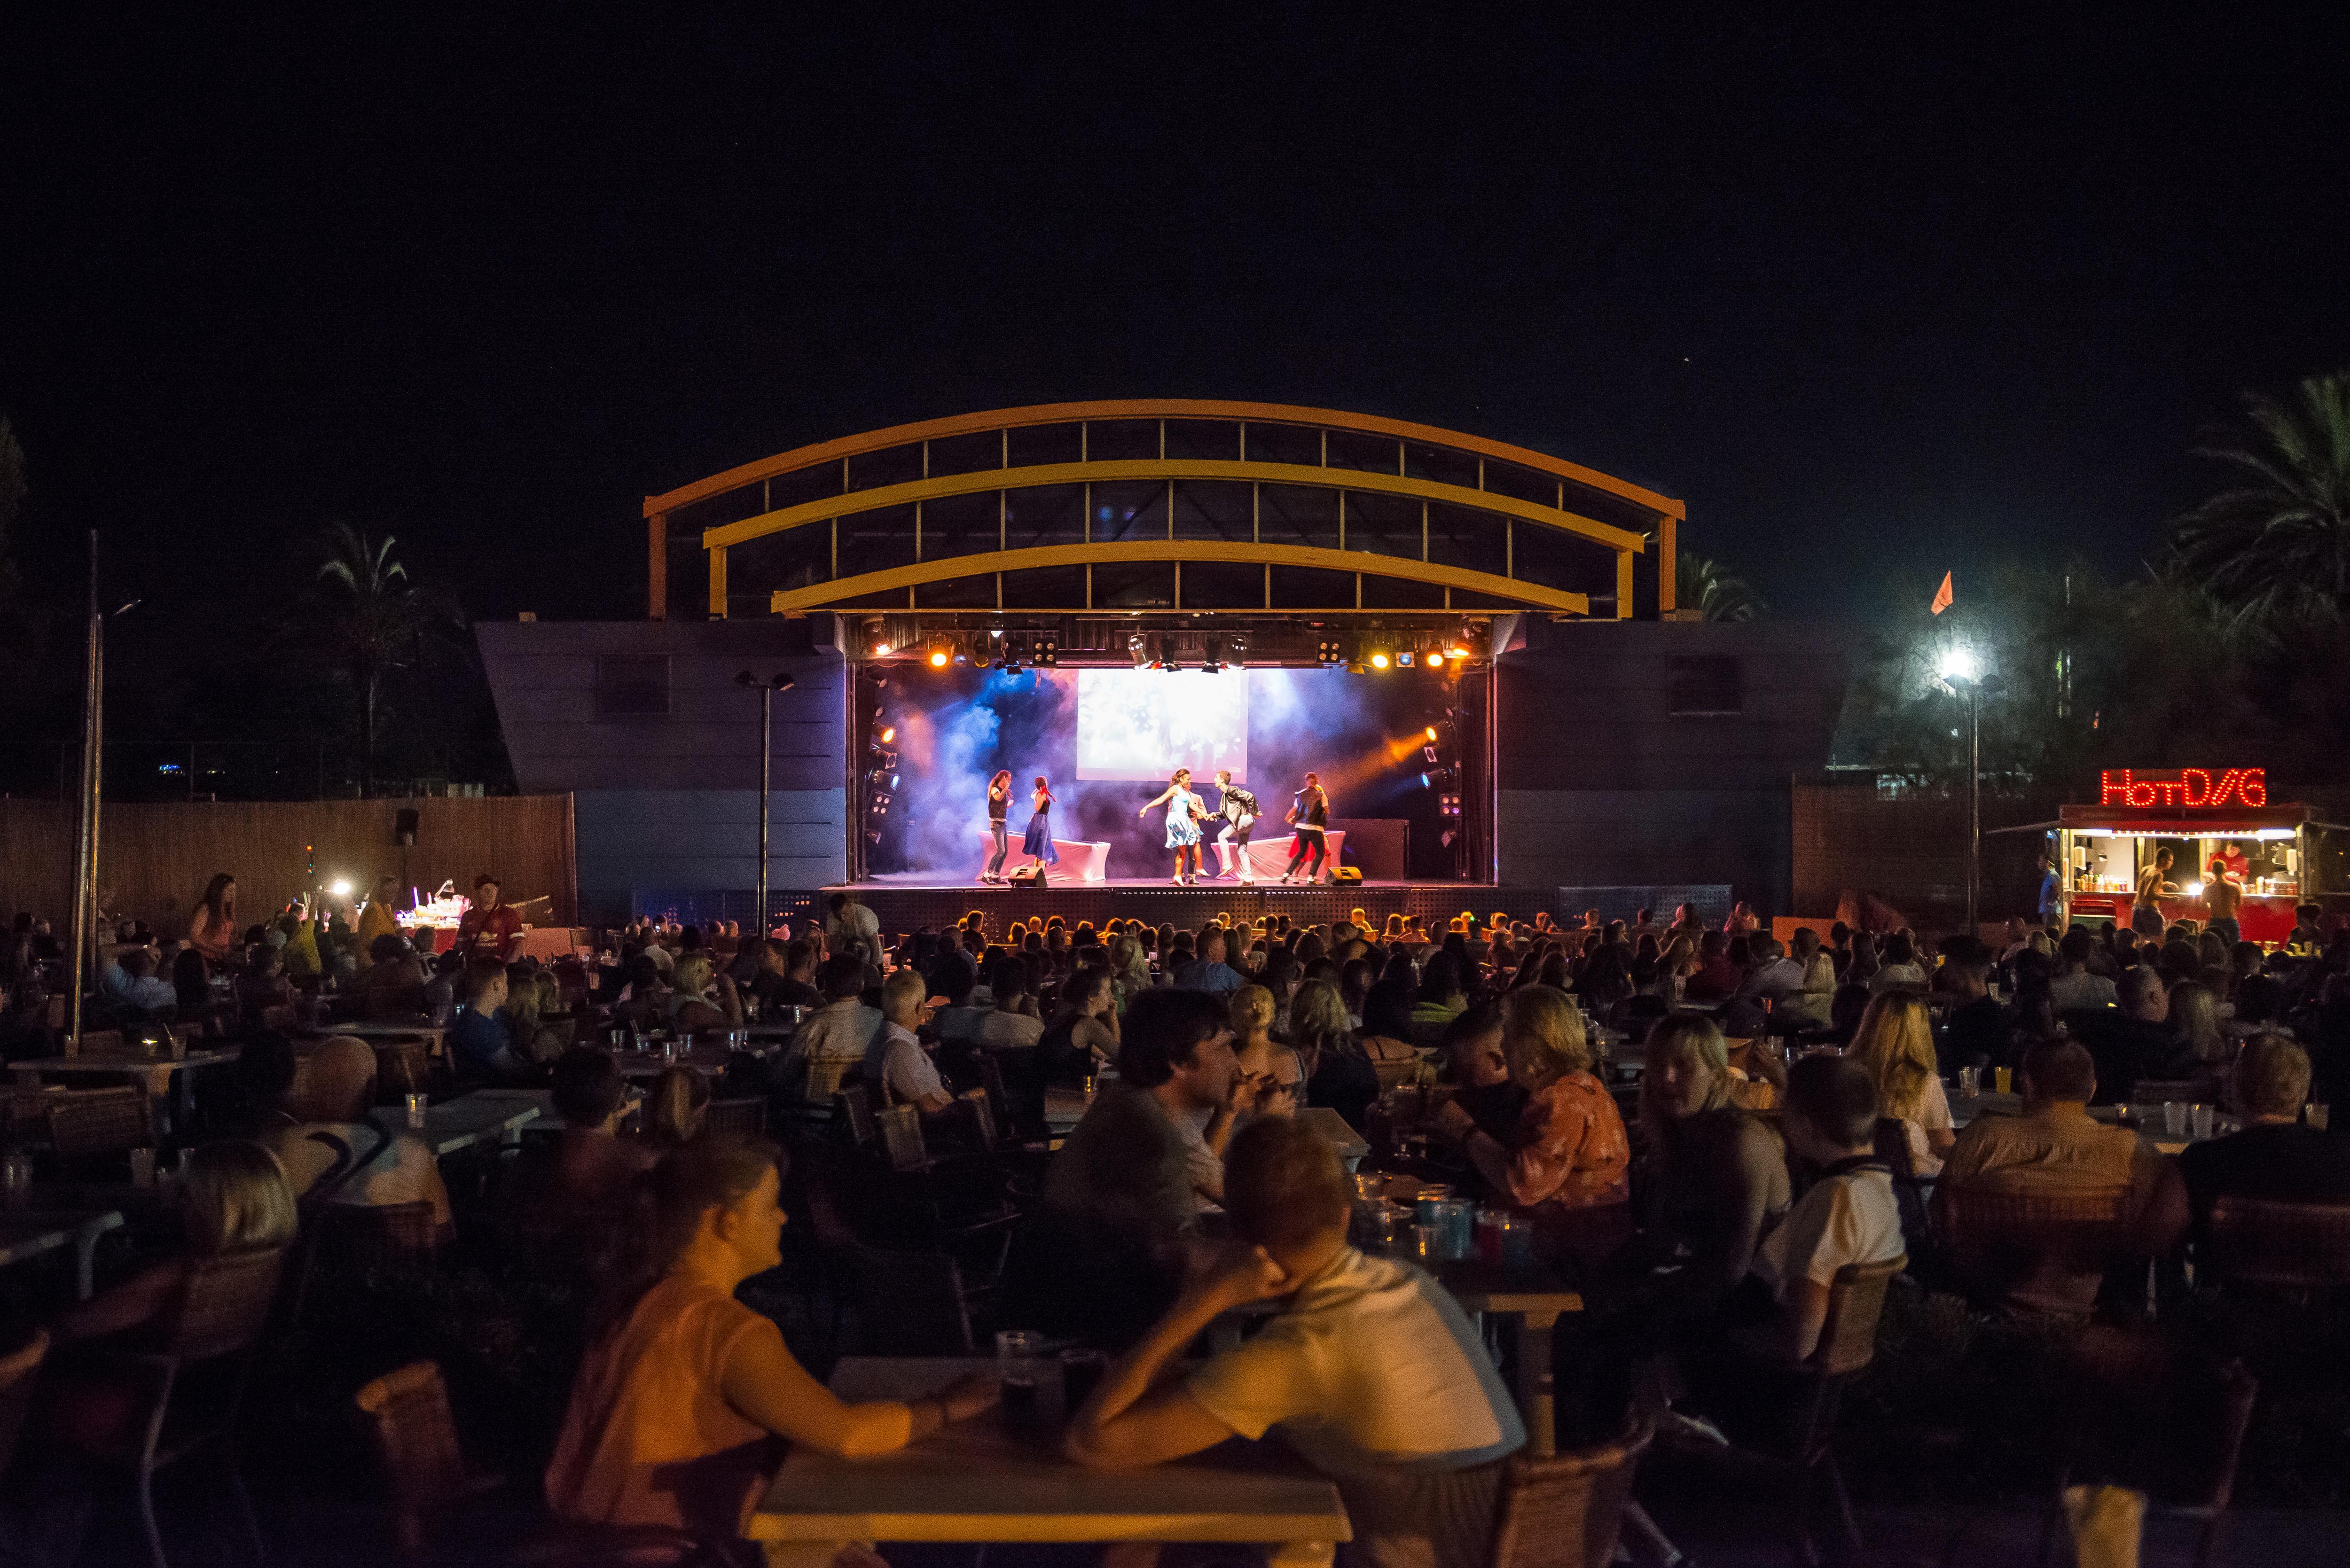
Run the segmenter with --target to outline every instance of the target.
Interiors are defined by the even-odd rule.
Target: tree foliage
[[[1681,607],[1699,609],[1702,619],[1712,621],[1740,621],[1754,619],[1766,613],[1768,607],[1756,589],[1722,562],[1684,550],[1679,552],[1676,571],[1677,601]]]
[[[2350,372],[2304,379],[2292,401],[2248,393],[2243,429],[2222,432],[2196,451],[2235,470],[2241,483],[2210,498],[2174,523],[2170,542],[2179,571],[2199,585],[2241,628],[2282,637],[2303,624],[2339,622],[2350,602]]]
[[[465,626],[462,613],[445,597],[415,585],[392,553],[396,540],[388,535],[379,542],[338,522],[325,528],[318,538],[319,558],[299,633],[347,682],[357,723],[361,793],[372,794],[386,683],[390,675],[422,662],[428,642],[455,637]]]

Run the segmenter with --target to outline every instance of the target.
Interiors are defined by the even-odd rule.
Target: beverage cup
[[[1980,1096],[1980,1069],[1972,1066],[1965,1066],[1959,1069],[1959,1087],[1960,1097],[1966,1099],[1974,1099]]]
[[[19,1151],[12,1151],[0,1160],[0,1199],[8,1210],[24,1210],[31,1207],[34,1178],[34,1163],[31,1155]]]
[[[2193,1137],[2198,1140],[2207,1140],[2213,1137],[2215,1111],[2216,1107],[2212,1105],[2198,1103],[2191,1106],[2191,1120]]]
[[[1063,1380],[1065,1405],[1072,1411],[1079,1407],[1099,1384],[1107,1371],[1107,1356],[1097,1349],[1074,1348],[1061,1352],[1060,1360]]]
[[[1501,1263],[1505,1270],[1517,1271],[1530,1270],[1534,1265],[1534,1224],[1529,1219],[1513,1213],[1502,1216],[1501,1234],[1502,1247]]]
[[[151,1188],[155,1184],[156,1169],[156,1150],[151,1147],[135,1147],[129,1151],[132,1186],[142,1189]]]
[[[1476,1258],[1482,1262],[1498,1265],[1502,1262],[1503,1214],[1498,1210],[1480,1208],[1475,1216]]]
[[[1413,1228],[1412,1257],[1423,1263],[1431,1263],[1442,1261],[1445,1231],[1442,1225],[1435,1223],[1416,1223]]]
[[[2002,1065],[1994,1068],[1994,1077],[1996,1092],[2004,1095],[2011,1092],[2012,1075],[2012,1068]]]
[[[1445,1261],[1458,1261],[1473,1256],[1475,1249],[1474,1224],[1474,1206],[1466,1199],[1446,1199],[1440,1207],[1445,1232]]]
[[[996,1334],[996,1347],[1003,1403],[1007,1414],[1016,1420],[1032,1419],[1038,1407],[1044,1354],[1044,1336],[1035,1331],[1006,1330]]]
[[[2166,1101],[2162,1106],[2165,1131],[2170,1137],[2178,1137],[2186,1132],[2188,1118],[2188,1106],[2185,1103]]]
[[[2304,1106],[2304,1121],[2306,1126],[2316,1130],[2327,1130],[2329,1124],[2329,1106],[2326,1103],[2310,1102]]]

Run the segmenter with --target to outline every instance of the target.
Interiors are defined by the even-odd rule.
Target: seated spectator
[[[1805,986],[1805,969],[1803,962],[1788,956],[1776,938],[1758,935],[1750,941],[1750,969],[1734,995],[1744,1001],[1769,1000],[1775,1011],[1791,994],[1800,993]]]
[[[2065,1194],[2113,1193],[2121,1197],[2125,1225],[2150,1254],[2168,1251],[2185,1225],[2184,1199],[2175,1168],[2129,1127],[2099,1124],[2087,1113],[2099,1087],[2091,1053],[2074,1042],[2061,1040],[2034,1046],[2020,1069],[2024,1113],[2019,1116],[1982,1116],[1961,1132],[1943,1167],[1935,1200],[1941,1210],[1970,1189]],[[2093,1303],[2102,1272],[2063,1279],[2037,1278],[2007,1293],[2017,1305],[2065,1314],[2079,1313]]]
[[[1415,1025],[1425,1026],[1439,1033],[1468,1007],[1461,959],[1448,947],[1430,954],[1420,972],[1419,992],[1411,1017]],[[1305,959],[1304,946],[1312,941],[1311,934],[1300,946],[1299,957]]]
[[[1482,1002],[1462,1013],[1448,1030],[1443,1044],[1447,1075],[1454,1087],[1452,1101],[1466,1112],[1478,1129],[1505,1145],[1517,1134],[1529,1097],[1527,1091],[1513,1080],[1503,1046],[1503,1018],[1501,1002]]]
[[[2083,1019],[2078,1032],[2095,1064],[2099,1103],[2128,1104],[2139,1078],[2168,1079],[2190,1075],[2198,1066],[2169,1021],[2169,998],[2162,979],[2154,970],[2141,965],[2126,972],[2117,987],[2118,1012]]]
[[[1305,1072],[1295,1051],[1270,1037],[1274,1008],[1270,992],[1252,984],[1233,992],[1227,1006],[1234,1040],[1235,1055],[1242,1072],[1259,1084],[1258,1109],[1268,1114],[1292,1114],[1305,1096]]]
[[[1904,1124],[1912,1173],[1920,1178],[1936,1177],[1956,1139],[1944,1084],[1938,1074],[1929,1009],[1922,995],[1903,990],[1872,998],[1844,1055],[1861,1068],[1873,1086],[1883,1115]]]
[[[449,1197],[432,1148],[412,1135],[377,1121],[370,1116],[376,1097],[377,1066],[374,1049],[363,1041],[342,1035],[327,1040],[310,1054],[307,1085],[299,1101],[284,1100],[282,1118],[264,1141],[279,1160],[295,1198],[311,1204],[380,1206],[422,1201],[432,1203],[436,1224],[445,1230],[453,1223]]]
[[[1211,925],[1201,931],[1196,947],[1197,957],[1175,974],[1173,983],[1180,989],[1204,992],[1217,996],[1228,996],[1248,981],[1225,962],[1226,939],[1222,928]]]
[[[780,1263],[779,1150],[766,1145],[711,1137],[668,1156],[648,1178],[650,1211],[622,1232],[629,1251],[600,1308],[546,1477],[546,1500],[560,1519],[594,1524],[667,1526],[732,1548],[754,1496],[774,1467],[777,1437],[830,1453],[858,1458],[891,1451],[987,1408],[996,1397],[993,1379],[973,1376],[915,1403],[843,1404],[793,1358],[773,1320],[733,1299],[741,1282]]]
[[[501,1009],[516,1056],[536,1067],[551,1064],[564,1048],[556,1030],[544,1020],[546,1013],[562,1012],[553,971],[545,969],[510,967],[507,1000]]]
[[[2241,1024],[2269,1023],[2281,1018],[2286,1004],[2285,987],[2266,969],[2264,956],[2257,944],[2249,941],[2237,941],[2230,952],[2233,980],[2230,994],[2235,1004],[2234,1021]]]
[[[1503,1459],[1524,1444],[1523,1427],[1472,1325],[1450,1295],[1409,1262],[1367,1257],[1346,1243],[1350,1192],[1333,1149],[1310,1129],[1284,1119],[1255,1122],[1235,1142],[1229,1186],[1233,1239],[1213,1269],[1197,1277],[1138,1345],[1118,1359],[1070,1422],[1063,1441],[1068,1457],[1087,1465],[1124,1468],[1168,1461],[1240,1436],[1256,1440],[1276,1426],[1295,1449],[1337,1484],[1356,1532],[1349,1555],[1360,1562],[1469,1568],[1489,1560]],[[1270,1299],[1282,1306],[1253,1337],[1187,1374],[1167,1375],[1214,1317],[1234,1308]]]
[[[1567,996],[1548,987],[1534,986],[1510,992],[1502,1001],[1503,1048],[1511,1078],[1529,1096],[1519,1123],[1505,1138],[1496,1138],[1480,1127],[1470,1109],[1457,1099],[1443,1106],[1436,1116],[1436,1131],[1460,1146],[1492,1190],[1534,1216],[1546,1245],[1595,1256],[1629,1238],[1629,1142],[1616,1103],[1596,1077],[1580,1012]]]
[[[1033,1001],[1026,998],[1027,972],[1024,961],[1006,954],[988,963],[986,991],[967,990],[963,998],[946,993],[958,1004],[939,1013],[936,1029],[941,1042],[971,1044],[985,1050],[1024,1049],[1039,1045],[1046,1028],[1042,1019],[1035,1015]],[[1018,1011],[1024,999],[1029,1002],[1029,1012]]]
[[[454,1017],[447,1037],[448,1049],[461,1077],[498,1081],[520,1081],[534,1075],[535,1065],[515,1052],[506,1021],[500,1011],[507,998],[508,983],[505,965],[495,958],[483,957],[468,962],[463,971],[464,998]]]
[[[1222,1156],[1237,1114],[1254,1108],[1256,1085],[1241,1073],[1233,1050],[1227,1006],[1208,993],[1170,989],[1138,997],[1125,1023],[1119,1083],[1103,1087],[1051,1164],[1045,1194],[1048,1205],[1111,1223],[1132,1222],[1143,1235],[1164,1236],[1187,1227],[1197,1214],[1222,1202]]]
[[[1974,937],[1961,935],[1945,943],[1942,966],[1937,976],[1946,992],[1956,999],[1947,1021],[1943,1052],[1952,1068],[1961,1065],[2015,1066],[2017,1059],[2012,1023],[2002,1005],[1989,995],[1989,982],[1994,961],[1987,944]]]
[[[2114,981],[2095,972],[2091,962],[2096,949],[2095,940],[2086,928],[2076,925],[2065,933],[2059,945],[2060,969],[2052,985],[2052,996],[2058,1013],[2097,1011],[2118,1003]]]
[[[1690,999],[1700,1001],[1723,1001],[1735,993],[1744,980],[1741,970],[1727,957],[1728,939],[1722,932],[1709,930],[1703,933],[1698,943],[1698,967],[1688,978],[1684,992]]]
[[[1289,1044],[1297,1055],[1305,1081],[1306,1105],[1335,1110],[1352,1128],[1362,1129],[1368,1106],[1379,1096],[1378,1071],[1353,1038],[1336,986],[1325,981],[1310,981],[1299,986],[1292,1002],[1289,1023]]]
[[[2178,1158],[2191,1212],[2198,1229],[2208,1222],[2213,1202],[2225,1196],[2306,1204],[2350,1204],[2350,1139],[2299,1123],[2311,1076],[2310,1056],[2295,1042],[2279,1034],[2262,1033],[2245,1041],[2232,1072],[2233,1105],[2245,1122],[2241,1131],[2189,1146]]]
[[[1923,989],[1929,978],[1918,961],[1914,940],[1907,930],[1900,930],[1887,938],[1882,949],[1882,961],[1867,982],[1874,993],[1898,985]]]
[[[864,1076],[877,1094],[877,1105],[912,1104],[928,1115],[946,1110],[954,1101],[917,1033],[931,1018],[926,980],[911,967],[893,971],[882,987],[883,1024],[864,1064]]]
[[[1640,1121],[1656,1165],[1646,1204],[1650,1210],[1639,1244],[1639,1255],[1670,1271],[1647,1280],[1642,1294],[1659,1317],[1684,1322],[1710,1315],[1747,1272],[1762,1233],[1787,1210],[1791,1185],[1779,1141],[1760,1119],[1735,1106],[1726,1042],[1711,1019],[1678,1013],[1658,1023],[1648,1036],[1640,1099]]]
[[[758,969],[748,988],[764,1011],[796,1006],[813,1010],[824,1006],[825,998],[813,983],[817,961],[815,943],[803,938],[786,943],[770,940],[756,944]]]
[[[554,1189],[562,1198],[584,1207],[599,1207],[620,1199],[634,1179],[655,1165],[660,1153],[646,1141],[619,1137],[620,1125],[628,1115],[626,1082],[608,1052],[575,1046],[556,1060],[550,1078],[552,1106],[565,1124],[553,1161]]]
[[[862,1003],[866,965],[855,955],[838,954],[825,961],[818,972],[820,988],[827,998],[827,1006],[801,1023],[788,1047],[784,1066],[785,1075],[801,1080],[806,1103],[827,1105],[845,1076],[862,1067],[884,1021],[879,1010]]]
[[[421,1013],[425,1011],[425,988],[428,977],[424,963],[417,957],[408,940],[396,932],[376,936],[369,948],[370,963],[361,975],[359,988],[362,1006],[370,1018],[385,1018]]]
[[[133,1014],[153,1014],[175,1011],[178,998],[174,985],[156,976],[157,956],[152,950],[142,946],[122,949],[103,972],[100,981],[101,994],[118,1008]]]
[[[711,957],[705,950],[680,955],[673,965],[668,1005],[670,1023],[681,1033],[735,1029],[743,1025],[741,1001],[731,978],[715,972]]]
[[[692,1067],[681,1064],[666,1068],[655,1080],[646,1097],[642,1116],[645,1140],[657,1154],[681,1147],[694,1141],[701,1134],[712,1095],[708,1081]]]
[[[1117,1062],[1121,1034],[1111,971],[1105,967],[1081,967],[1063,987],[1061,1003],[1052,1023],[1039,1039],[1040,1064],[1047,1079],[1067,1082]]]
[[[2198,981],[2188,980],[2172,986],[2169,996],[2169,1022],[2178,1039],[2178,1059],[2182,1064],[2190,1061],[2208,1073],[2224,1066],[2233,1054],[2233,1047],[2220,1031],[2218,1009],[2220,1000],[2212,989]]]

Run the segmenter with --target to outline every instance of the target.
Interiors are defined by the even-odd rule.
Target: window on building
[[[1740,659],[1725,656],[1681,656],[1669,659],[1669,712],[1674,716],[1707,716],[1735,715],[1742,712],[1742,681]]]
[[[666,654],[648,655],[598,655],[596,660],[596,712],[600,719],[666,716],[671,711],[670,658]]]

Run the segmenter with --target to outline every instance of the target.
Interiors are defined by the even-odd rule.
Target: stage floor
[[[1156,924],[1197,925],[1220,913],[1239,917],[1277,912],[1302,925],[1326,924],[1359,907],[1374,921],[1394,912],[1440,921],[1469,910],[1527,919],[1543,910],[1556,912],[1557,889],[1451,881],[1384,881],[1315,886],[1218,881],[1180,888],[1167,880],[1125,879],[1087,884],[1054,883],[1044,888],[946,882],[917,877],[887,876],[822,890],[811,902],[818,908],[832,892],[847,891],[873,909],[888,932],[945,928],[973,909],[987,912],[992,925],[1060,915],[1067,922],[1140,918]]]

